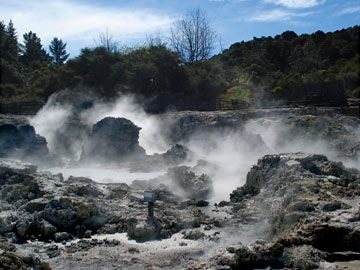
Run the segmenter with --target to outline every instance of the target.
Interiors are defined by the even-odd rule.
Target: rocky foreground
[[[325,156],[300,153],[263,156],[248,174],[245,185],[233,191],[230,201],[222,201],[216,206],[208,206],[205,200],[211,189],[206,177],[192,173],[191,168],[179,167],[168,172],[169,184],[182,180],[182,187],[193,192],[188,198],[182,198],[172,192],[168,185],[158,179],[150,181],[156,194],[155,219],[147,219],[147,206],[143,201],[143,190],[148,188],[149,182],[135,181],[132,185],[120,184],[100,184],[86,178],[71,177],[65,181],[62,176],[39,171],[35,166],[5,159],[0,161],[0,182],[1,210],[0,223],[1,243],[0,269],[76,269],[249,269],[270,267],[281,269],[341,269],[345,262],[358,268],[360,259],[360,172],[355,169],[347,169],[341,163],[329,161]]]
[[[173,147],[161,154],[148,155],[139,144],[139,132],[141,128],[124,118],[105,118],[91,127],[72,118],[59,136],[52,138],[58,152],[50,152],[45,138],[40,136],[24,117],[0,115],[0,269],[257,269],[360,269],[360,178],[359,165],[360,155],[359,118],[342,115],[336,109],[320,108],[286,108],[284,109],[226,112],[180,112],[157,116],[169,127],[162,129],[162,135]],[[214,190],[214,177],[219,177],[217,172],[224,169],[208,160],[206,154],[199,157],[191,147],[213,148],[214,152],[223,150],[216,143],[232,135],[231,146],[238,144],[232,151],[242,151],[240,158],[254,156],[262,158],[249,170],[244,186],[240,175],[238,188],[231,192],[230,199],[210,204]],[[71,176],[65,179],[61,173],[53,174],[41,168],[64,165],[62,157],[66,157],[70,166],[76,166],[95,163],[99,166],[115,165],[133,172],[165,171],[164,175],[150,180],[136,180],[131,183],[99,183],[88,178]],[[144,191],[152,189],[155,194],[154,217],[148,218],[148,205],[144,201]],[[74,137],[82,140],[80,158],[74,159]],[[342,160],[356,169],[347,168],[331,159]],[[319,146],[320,154],[297,153],[298,148],[315,153]],[[245,166],[236,159],[231,162],[231,166]],[[223,177],[220,182],[226,187],[228,178]],[[270,152],[281,153],[284,149],[286,154],[263,155]]]
[[[341,163],[329,161],[324,155],[308,155],[301,153],[263,156],[248,174],[246,184],[234,191],[231,195],[231,200],[235,219],[261,224],[268,222],[268,241],[258,240],[248,247],[241,245],[230,246],[226,249],[234,255],[229,263],[236,269],[259,268],[270,266],[276,268],[305,269],[312,269],[325,268],[330,262],[360,260],[360,175],[358,170],[344,168]]]

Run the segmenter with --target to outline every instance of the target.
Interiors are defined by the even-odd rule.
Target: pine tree
[[[49,64],[51,59],[49,55],[47,53],[42,47],[41,40],[37,36],[35,32],[34,34],[31,30],[29,33],[25,33],[23,36],[24,40],[24,45],[20,45],[20,49],[22,54],[21,56],[21,60],[24,66],[32,68],[38,68],[40,65],[45,64]]]
[[[6,33],[6,26],[3,21],[0,21],[0,59],[3,59],[5,50]]]
[[[16,62],[18,61],[19,47],[18,41],[17,38],[17,34],[13,24],[12,20],[10,20],[7,27],[5,31],[6,37],[5,46],[6,54],[8,58],[7,60]]]
[[[1,95],[11,90],[12,93],[8,94],[8,96],[15,93],[14,87],[21,87],[23,84],[23,79],[21,75],[19,60],[19,44],[18,44],[16,31],[13,24],[11,19],[7,27],[1,20],[0,25],[0,81],[2,84],[0,96]]]
[[[49,46],[49,48],[51,56],[53,63],[58,64],[62,64],[66,61],[69,56],[69,54],[67,54],[66,49],[65,50],[67,44],[62,41],[62,39],[58,39],[56,36],[51,42],[51,43]]]

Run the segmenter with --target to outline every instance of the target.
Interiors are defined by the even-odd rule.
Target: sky
[[[193,9],[200,8],[206,15],[217,34],[214,53],[218,53],[223,49],[227,49],[232,43],[251,40],[253,37],[274,36],[288,30],[301,34],[305,33],[310,34],[319,30],[326,32],[338,30],[360,24],[360,0],[198,0],[38,0],[0,0],[0,20],[6,24],[12,20],[19,36],[19,42],[22,42],[22,35],[30,31],[35,32],[40,39],[45,49],[48,50],[49,43],[55,37],[61,38],[67,45],[66,49],[71,57],[76,57],[84,47],[95,47],[99,40],[99,36],[106,32],[119,47],[126,46],[142,46],[151,36],[159,36],[165,41],[172,24],[177,20]]]

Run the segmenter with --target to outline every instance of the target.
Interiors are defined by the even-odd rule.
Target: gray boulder
[[[33,126],[31,126],[25,118],[17,116],[12,116],[0,115],[0,157],[10,157],[30,160],[30,159],[48,155],[49,151],[47,147],[47,143],[45,138],[35,133],[35,130]]]
[[[57,232],[57,228],[48,222],[44,220],[41,225],[41,233],[43,238],[46,239],[53,238],[53,235]]]
[[[160,237],[160,233],[161,227],[159,223],[156,218],[140,219],[132,218],[128,220],[127,225],[127,233],[129,237],[135,239],[139,241],[143,241],[155,239]]]
[[[160,154],[149,155],[143,160],[135,162],[130,163],[130,167],[132,172],[139,172],[137,171],[146,172],[157,171],[161,170],[165,170],[170,167],[179,165],[189,159],[193,154],[188,148],[180,144],[176,144],[164,153]]]
[[[141,160],[146,156],[145,151],[139,144],[139,132],[141,128],[138,127],[128,119],[122,118],[106,117],[95,124],[89,137],[83,148],[80,160],[88,162],[94,161],[109,162],[114,162],[132,160]]]
[[[189,157],[190,151],[188,148],[182,145],[178,144],[176,144],[176,145],[172,147],[166,152],[162,155],[165,164],[173,165],[177,165],[184,161]]]
[[[70,234],[66,232],[58,232],[54,234],[54,238],[57,243],[65,241],[73,238],[74,237]]]
[[[31,225],[32,219],[29,217],[25,217],[27,218],[22,218],[16,225],[16,229],[18,234],[21,238],[25,238],[27,237],[27,233]]]
[[[213,187],[211,179],[206,174],[197,175],[186,166],[181,166],[179,167],[175,167],[168,170],[167,176],[170,177],[174,185],[180,189],[180,193],[185,197],[190,199],[199,200],[204,200],[208,198],[211,194]]]
[[[9,231],[10,230],[8,222],[6,217],[0,217],[0,234],[3,234]]]

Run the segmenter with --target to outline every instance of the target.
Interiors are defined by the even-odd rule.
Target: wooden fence
[[[2,114],[6,114],[25,115],[34,115],[41,109],[44,104],[43,103],[35,102],[21,102],[17,103],[9,103],[3,104],[5,103],[0,103],[0,113]]]
[[[167,111],[183,111],[187,110],[194,111],[204,111],[227,110],[235,110],[247,108],[250,105],[246,102],[238,101],[238,100],[210,97],[186,96],[159,96],[150,102],[147,102],[145,105],[146,110],[151,113],[159,113]]]
[[[190,110],[197,111],[229,110],[236,110],[246,108],[248,107],[248,103],[244,102],[240,102],[236,100],[232,100],[220,98],[202,98],[190,96],[160,96],[145,105],[146,110],[151,113],[158,113],[175,110],[178,111]],[[37,102],[21,102],[17,103],[0,103],[0,114],[28,115],[34,115],[41,109],[44,104]]]

